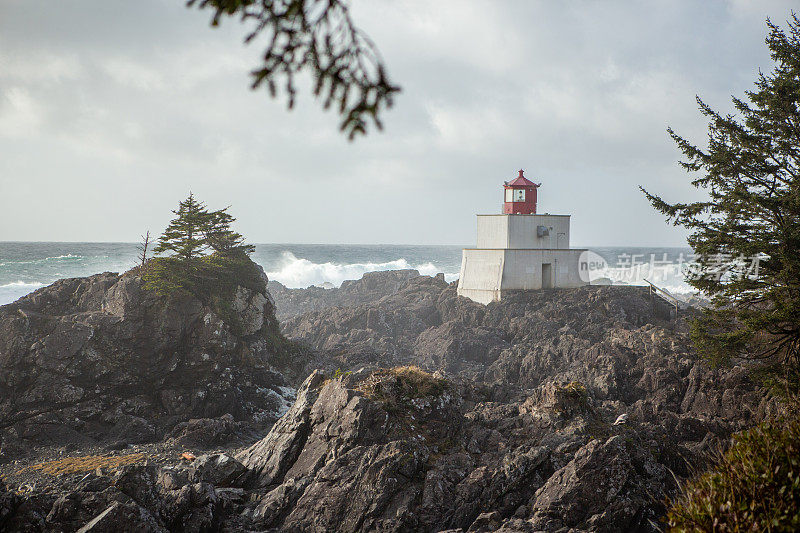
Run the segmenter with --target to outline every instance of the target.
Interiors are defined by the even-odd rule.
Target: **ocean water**
[[[360,278],[365,272],[413,268],[425,275],[434,275],[442,271],[449,282],[458,279],[462,246],[283,244],[258,244],[252,258],[264,268],[270,278],[294,289],[326,284],[338,286],[345,280]],[[0,305],[7,304],[37,289],[62,278],[85,276],[106,271],[121,272],[133,267],[137,261],[137,244],[131,243],[0,242]],[[674,293],[688,293],[692,290],[683,280],[684,261],[692,251],[688,248],[656,248],[588,247],[606,262],[593,273],[593,278],[605,277],[622,284],[643,284],[645,278]]]

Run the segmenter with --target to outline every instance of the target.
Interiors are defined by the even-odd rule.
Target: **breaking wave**
[[[44,286],[44,283],[35,282],[31,282],[17,281],[0,285],[0,290],[5,289],[16,289],[23,290],[21,289],[33,290]]]
[[[371,262],[340,264],[332,262],[316,263],[304,258],[298,258],[291,252],[283,251],[276,270],[267,273],[270,280],[277,281],[290,288],[304,288],[314,285],[319,286],[328,283],[337,287],[345,280],[359,279],[367,272],[391,270],[412,269],[418,270],[422,275],[434,276],[442,270],[430,262],[414,264],[403,258],[385,262]],[[444,272],[447,282],[453,281],[458,278],[459,273],[452,273]]]
[[[29,293],[46,285],[43,283],[37,282],[15,281],[0,285],[0,305],[8,304]]]
[[[23,261],[14,261],[0,262],[0,267],[5,266],[15,265],[36,264],[40,264],[50,262],[57,262],[67,260],[80,260],[85,258],[81,255],[65,254],[51,257],[47,257],[39,259]],[[3,287],[1,284],[0,288]]]

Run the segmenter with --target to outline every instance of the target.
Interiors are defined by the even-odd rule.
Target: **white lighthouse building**
[[[580,277],[579,258],[586,249],[570,249],[570,215],[536,214],[538,184],[526,179],[521,169],[517,178],[504,184],[504,203],[503,214],[489,215],[477,215],[477,243],[475,248],[464,249],[457,293],[483,304],[501,300],[508,291],[579,287],[588,284]]]

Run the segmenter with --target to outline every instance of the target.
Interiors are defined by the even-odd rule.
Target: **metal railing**
[[[679,300],[672,295],[667,291],[657,286],[648,280],[644,279],[642,280],[648,283],[649,289],[649,293],[652,301],[654,294],[661,296],[668,303],[674,308],[674,317],[677,321],[679,306]]]

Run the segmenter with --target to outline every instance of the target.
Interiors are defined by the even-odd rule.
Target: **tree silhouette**
[[[203,231],[206,243],[210,248],[216,252],[224,254],[230,254],[239,252],[249,254],[255,250],[255,246],[250,244],[245,244],[243,236],[231,229],[231,225],[236,219],[226,211],[230,208],[227,207],[223,209],[209,213],[207,222]]]
[[[178,216],[171,220],[164,232],[159,238],[158,244],[153,251],[158,254],[170,251],[180,258],[188,260],[199,256],[207,249],[208,245],[205,239],[204,233],[209,221],[209,214],[203,204],[195,200],[191,192],[187,199],[179,203],[178,209],[172,212]]]
[[[794,376],[800,354],[800,20],[792,13],[786,33],[768,20],[769,33],[766,42],[776,65],[769,75],[760,73],[753,90],[746,93],[748,101],[732,98],[739,116],[718,114],[698,98],[701,113],[709,118],[707,150],[702,149],[669,130],[687,160],[681,164],[688,172],[701,174],[691,182],[697,188],[707,190],[708,201],[669,204],[658,196],[643,190],[654,206],[676,224],[692,230],[688,242],[698,255],[698,271],[688,282],[712,297],[713,304],[691,328],[699,352],[718,362],[725,362],[737,356],[771,359],[784,363],[778,369]]]
[[[356,27],[351,18],[346,2],[342,0],[188,0],[187,5],[214,11],[212,26],[217,26],[224,17],[237,17],[252,27],[244,42],[249,43],[261,35],[266,36],[268,44],[263,54],[263,62],[252,72],[254,89],[266,84],[271,96],[275,97],[281,82],[288,97],[288,108],[294,107],[296,91],[296,75],[307,70],[313,78],[313,95],[322,98],[324,109],[335,106],[341,118],[340,128],[351,140],[366,133],[370,122],[381,130],[380,111],[392,106],[394,96],[401,89],[389,81],[382,60],[376,47],[368,37]]]

